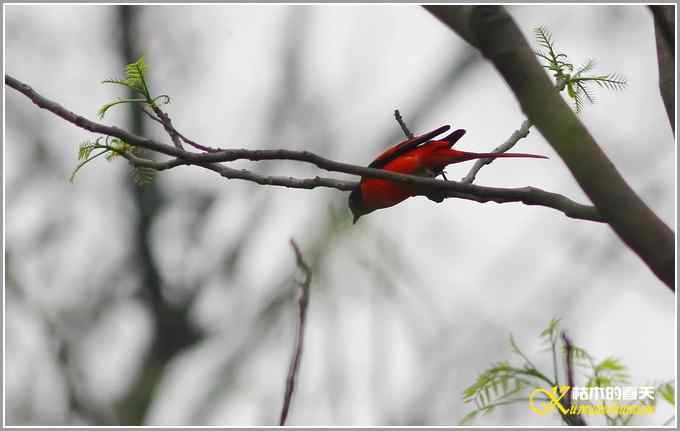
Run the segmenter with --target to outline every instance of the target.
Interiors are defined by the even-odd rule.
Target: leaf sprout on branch
[[[126,153],[134,153],[135,147],[127,142],[117,138],[107,136],[98,138],[94,141],[86,141],[79,146],[78,157],[79,163],[70,176],[70,182],[73,182],[77,173],[84,165],[101,156],[104,155],[107,161],[111,161],[120,156]],[[156,171],[148,167],[138,166],[133,166],[132,174],[134,182],[141,186],[150,183],[153,179]],[[101,150],[93,155],[92,154],[96,150]]]
[[[626,78],[617,73],[603,74],[589,74],[595,68],[595,61],[591,59],[587,60],[585,64],[577,68],[569,60],[565,53],[555,51],[552,33],[542,26],[534,30],[535,36],[541,49],[534,53],[545,62],[543,66],[553,73],[560,91],[565,88],[569,97],[574,101],[574,106],[577,113],[581,113],[586,101],[592,104],[596,103],[596,96],[591,84],[611,90],[620,90],[625,88],[627,84]]]

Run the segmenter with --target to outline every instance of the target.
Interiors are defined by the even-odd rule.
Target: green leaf
[[[98,157],[105,154],[111,150],[107,149],[104,149],[104,150],[98,153],[93,156],[89,156],[83,159],[76,167],[72,173],[69,179],[69,182],[73,183],[76,175],[81,168],[86,164]]]
[[[545,338],[546,338],[550,341],[555,338],[559,324],[559,323],[561,319],[557,318],[552,318],[549,322],[547,327],[540,333],[540,337]]]
[[[586,84],[593,82],[601,87],[609,89],[624,89],[627,84],[625,78],[618,74],[598,75],[586,76],[587,73],[592,72],[595,66],[595,61],[591,58],[574,72],[575,68],[566,55],[555,51],[552,35],[545,27],[539,27],[534,30],[538,44],[542,49],[535,52],[538,57],[545,61],[544,67],[553,73],[558,82],[564,83],[564,86],[560,85],[560,90],[566,88],[568,96],[574,101],[574,107],[577,113],[581,113],[586,101],[594,104],[596,100],[594,91]]]
[[[595,76],[590,79],[594,82],[601,87],[613,90],[622,90],[627,86],[627,82],[626,78],[619,74],[614,73],[612,74]]]
[[[621,371],[627,368],[622,364],[621,364],[619,360],[613,357],[607,357],[595,366],[595,371]]]
[[[108,145],[110,150],[110,154],[106,157],[108,161],[110,161],[123,154],[129,151],[133,151],[135,147],[132,145],[122,140],[116,138],[112,138]]]
[[[465,415],[459,422],[459,426],[465,425],[469,423],[473,420],[475,419],[479,412],[479,410],[473,410]]]
[[[660,385],[657,389],[657,393],[667,402],[671,405],[675,406],[675,386],[673,382],[668,382]]]
[[[534,32],[539,44],[544,48],[552,51],[553,40],[552,39],[552,35],[544,26],[540,26],[533,30]]]
[[[592,70],[595,66],[595,62],[593,59],[589,59],[584,65],[580,67],[574,75],[576,77],[578,77],[585,73],[586,73]]]
[[[132,176],[135,183],[140,186],[144,186],[150,184],[154,180],[156,172],[153,168],[137,166],[133,168]]]
[[[97,116],[101,119],[103,119],[108,110],[114,106],[125,103],[139,103],[139,102],[143,103],[147,101],[144,99],[119,98],[114,101],[106,104],[101,107],[97,113]]]
[[[145,96],[145,101],[149,101],[151,99],[145,79],[145,75],[148,70],[148,66],[145,62],[143,56],[140,59],[133,63],[126,65],[125,69],[126,77],[123,79],[117,78],[113,78],[102,81],[104,83],[111,83],[125,86]]]
[[[596,100],[595,97],[594,93],[582,82],[578,82],[576,83],[578,90],[577,90],[581,95],[582,93],[591,104],[594,104]]]
[[[81,161],[89,158],[93,150],[97,147],[97,143],[94,143],[87,141],[81,144],[79,148],[78,156],[78,160]]]

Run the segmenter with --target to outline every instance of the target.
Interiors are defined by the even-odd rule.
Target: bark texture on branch
[[[652,13],[654,22],[657,56],[659,75],[659,87],[662,98],[672,130],[675,131],[675,58],[674,54],[675,50],[675,25],[674,6],[670,5],[651,5],[649,7]]]

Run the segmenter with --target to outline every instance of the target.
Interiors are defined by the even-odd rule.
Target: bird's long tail
[[[435,153],[435,157],[439,162],[443,162],[445,164],[451,164],[475,159],[490,158],[534,158],[547,159],[548,157],[540,155],[523,153],[478,153],[461,151],[450,149],[440,150]]]
[[[511,158],[535,158],[548,159],[547,156],[533,154],[523,153],[474,153],[464,152],[464,159],[467,160],[483,158],[504,158],[502,157]]]

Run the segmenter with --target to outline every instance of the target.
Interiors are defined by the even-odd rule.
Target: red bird
[[[377,168],[399,173],[429,177],[433,178],[443,173],[445,167],[452,164],[474,159],[485,158],[517,157],[548,158],[540,155],[517,153],[476,153],[460,151],[452,149],[453,145],[465,134],[465,129],[456,130],[441,140],[430,140],[448,130],[450,126],[446,125],[426,134],[404,141],[388,149],[377,157],[368,167]],[[354,224],[363,215],[379,209],[393,206],[412,196],[416,196],[416,188],[408,184],[381,179],[362,177],[361,181],[351,193],[349,199],[349,205],[354,217]]]

